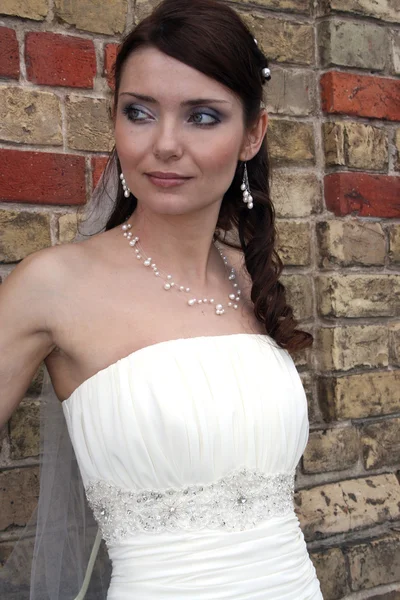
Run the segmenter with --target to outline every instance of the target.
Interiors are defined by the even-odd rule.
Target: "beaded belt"
[[[248,529],[271,517],[285,515],[293,510],[294,477],[296,472],[266,474],[259,471],[243,468],[235,471],[211,483],[191,485],[180,489],[128,491],[102,480],[91,480],[86,489],[87,499],[107,543],[115,543],[136,531],[152,533],[181,530],[196,531],[206,528],[233,531]]]

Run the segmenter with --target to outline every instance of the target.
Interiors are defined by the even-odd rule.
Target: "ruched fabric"
[[[242,467],[258,470],[265,474],[288,473],[296,468],[308,440],[308,421],[306,396],[298,373],[290,355],[267,335],[243,333],[178,339],[156,343],[136,351],[110,365],[83,382],[62,405],[85,487],[93,480],[105,481],[125,490],[163,490],[213,482]],[[309,557],[295,510],[286,515],[271,517],[251,528],[240,531],[215,530],[146,532],[138,531],[108,546],[113,571],[108,600],[204,600],[318,600],[322,598],[315,570]]]

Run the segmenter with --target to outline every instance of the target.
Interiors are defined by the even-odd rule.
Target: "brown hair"
[[[117,105],[120,82],[125,62],[137,48],[152,47],[192,67],[219,82],[234,92],[242,101],[245,126],[249,129],[258,119],[265,81],[261,72],[268,64],[267,59],[255,42],[253,35],[234,10],[217,0],[164,0],[123,39],[114,65],[114,112]],[[274,338],[280,346],[289,350],[296,350],[310,346],[314,340],[311,334],[297,329],[291,306],[286,303],[284,286],[278,280],[284,266],[275,249],[276,230],[274,208],[270,198],[270,171],[266,136],[258,153],[247,164],[250,189],[254,200],[254,206],[250,211],[243,201],[240,188],[243,174],[243,164],[239,161],[232,183],[224,195],[214,235],[214,241],[220,241],[232,247],[243,251],[246,268],[252,280],[251,297],[256,318],[264,324],[267,334]],[[106,226],[106,231],[124,222],[136,210],[137,200],[132,194],[126,199],[120,182],[114,207]],[[232,230],[237,230],[240,246],[221,238],[221,231],[225,233]],[[114,147],[109,162],[116,161],[119,176],[121,167]]]

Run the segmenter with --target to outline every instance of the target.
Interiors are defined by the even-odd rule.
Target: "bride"
[[[283,265],[275,252],[274,210],[269,195],[269,169],[266,139],[268,116],[262,102],[263,86],[270,77],[267,60],[249,30],[232,9],[216,0],[165,0],[123,40],[116,62],[113,113],[115,146],[101,184],[90,202],[76,243],[41,250],[25,258],[2,285],[0,300],[1,401],[0,424],[5,424],[22,399],[40,363],[45,360],[54,402],[43,396],[43,445],[40,498],[35,523],[36,538],[29,592],[23,598],[169,599],[290,600],[322,599],[320,588],[293,506],[294,474],[308,439],[307,407],[304,390],[289,351],[311,345],[311,335],[298,329],[279,277]],[[11,568],[0,584],[2,600],[15,584]],[[109,564],[113,566],[110,581],[105,578]]]

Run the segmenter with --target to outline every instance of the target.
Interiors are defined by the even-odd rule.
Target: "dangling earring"
[[[243,181],[241,185],[241,189],[243,192],[243,202],[247,204],[248,209],[254,208],[253,207],[253,198],[250,192],[248,177],[247,171],[247,167],[246,162],[244,164],[244,168]]]
[[[121,171],[120,178],[124,192],[124,196],[127,198],[128,198],[131,192],[129,188],[126,183],[123,173]]]

